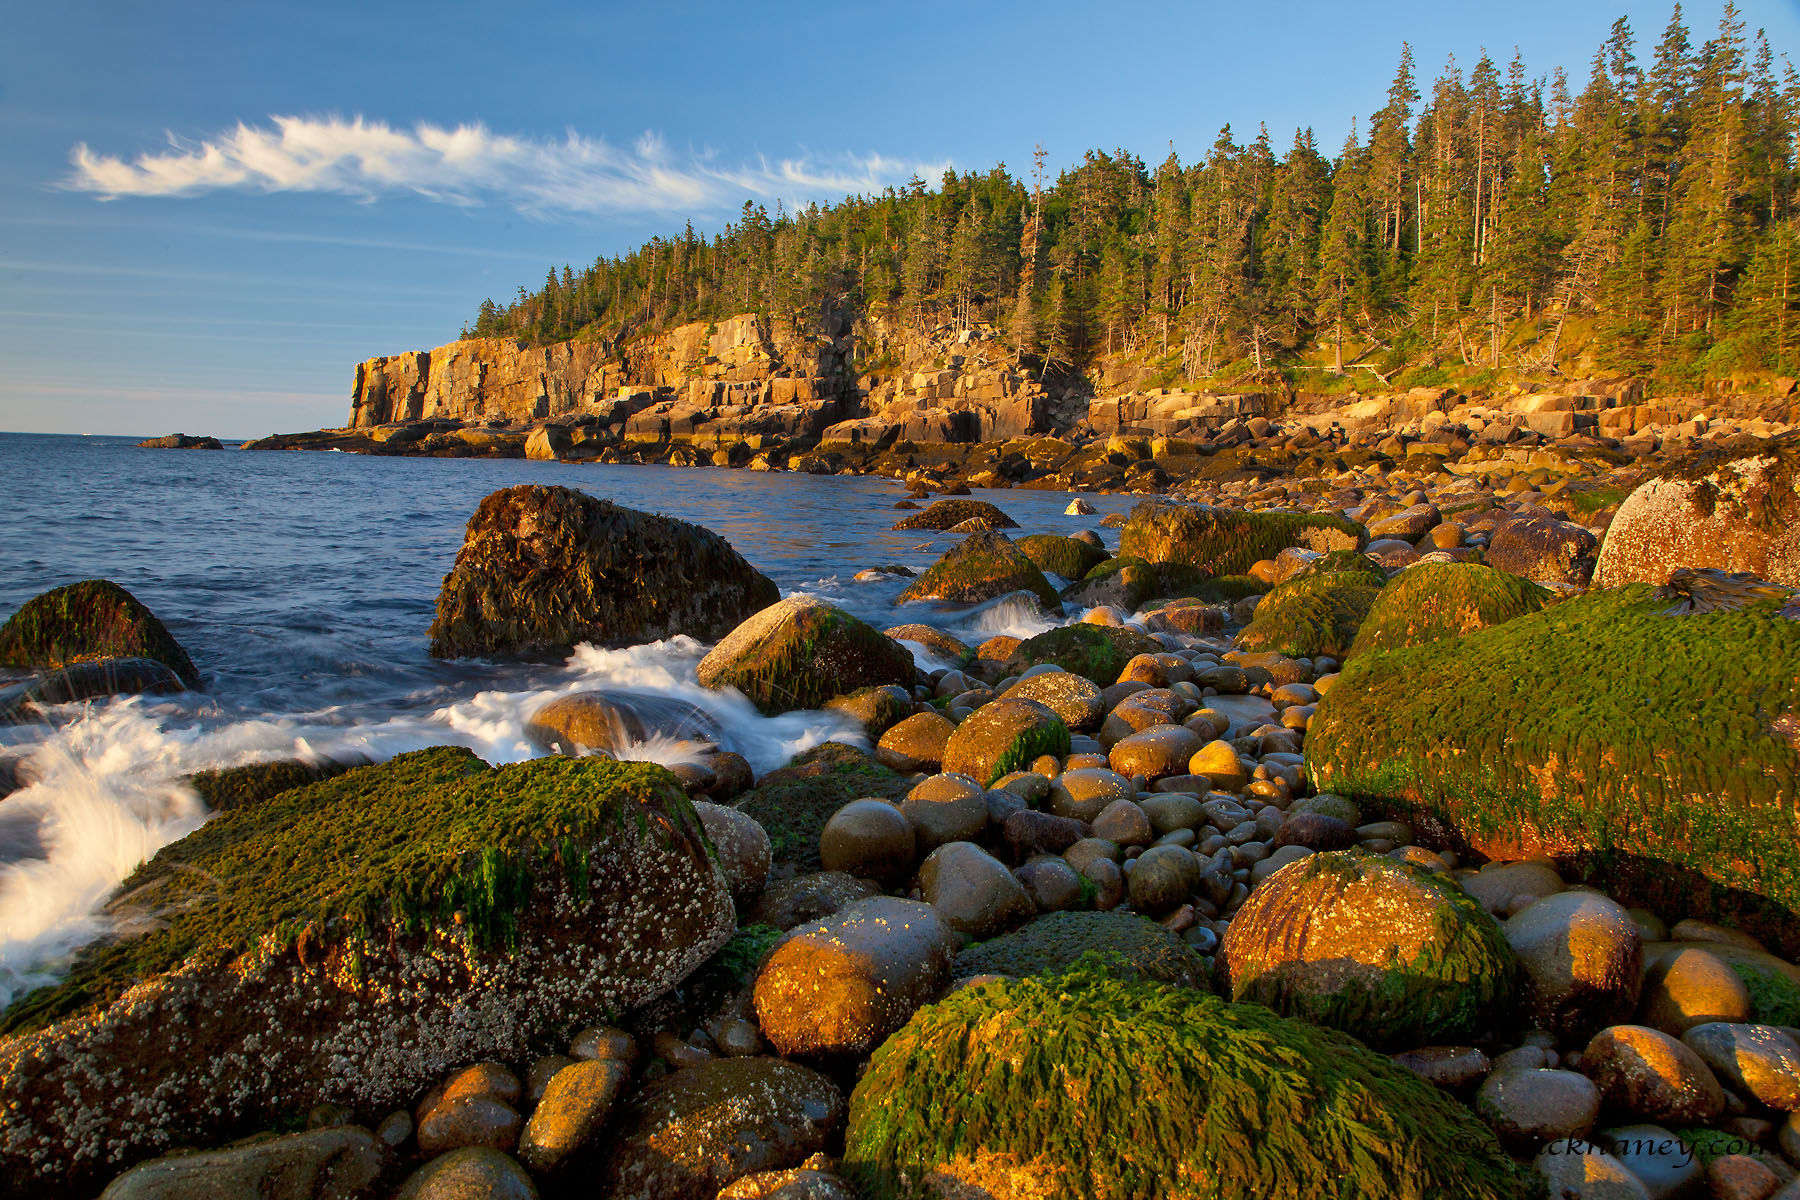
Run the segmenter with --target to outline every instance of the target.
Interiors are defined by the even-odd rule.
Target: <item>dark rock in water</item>
[[[944,499],[932,503],[915,515],[904,518],[893,526],[897,530],[947,530],[972,519],[984,521],[988,529],[1018,528],[1017,523],[996,506],[984,501],[957,499]]]
[[[149,658],[161,663],[174,672],[185,686],[198,689],[201,678],[191,659],[156,616],[125,589],[108,580],[94,579],[59,587],[29,600],[0,630],[0,667],[51,669],[99,659]]]
[[[364,763],[329,760],[315,762],[297,759],[285,759],[200,772],[188,777],[187,781],[212,811],[222,811],[260,802],[292,789],[333,777]]]
[[[129,878],[109,908],[124,932],[79,953],[62,983],[22,996],[0,1018],[0,1197],[88,1195],[112,1172],[174,1144],[208,1142],[325,1102],[375,1114],[408,1104],[451,1067],[484,1060],[519,1061],[553,1038],[658,998],[728,941],[736,919],[724,876],[710,856],[699,819],[666,770],[649,764],[552,757],[491,769],[463,749],[438,748],[405,755],[228,811],[161,851]]]
[[[488,656],[559,659],[583,641],[606,646],[634,645],[684,633],[711,642],[778,598],[776,585],[749,565],[722,537],[697,525],[624,508],[569,488],[522,484],[486,496],[469,523],[464,545],[443,584],[430,634],[430,651],[436,657]]]
[[[146,439],[135,444],[141,448],[170,449],[201,449],[218,450],[223,448],[221,443],[216,437],[206,436],[193,437],[178,432],[164,436]]]
[[[718,743],[721,733],[713,719],[698,707],[667,696],[647,692],[591,691],[562,696],[535,710],[524,729],[527,736],[547,750],[573,755],[596,750],[617,755],[623,748],[658,736],[710,746]]]
[[[139,1165],[113,1181],[103,1193],[103,1200],[193,1200],[198,1197],[270,1200],[371,1197],[385,1165],[384,1151],[371,1132],[356,1126],[346,1125],[316,1129],[200,1153],[176,1153]]]
[[[844,1098],[834,1083],[816,1071],[772,1057],[718,1059],[685,1069],[648,1084],[621,1114],[606,1167],[607,1195],[615,1200],[713,1200],[720,1188],[748,1173],[794,1166],[819,1149],[844,1118]]]
[[[109,658],[72,664],[49,673],[36,680],[0,690],[0,724],[17,723],[35,719],[37,706],[66,703],[124,694],[172,694],[186,690],[183,681],[164,664],[147,658]]]
[[[817,709],[833,698],[867,686],[912,685],[915,667],[909,650],[856,617],[814,596],[793,595],[753,615],[723,638],[698,664],[697,679],[707,688],[735,687],[763,712],[772,715],[796,709]]]

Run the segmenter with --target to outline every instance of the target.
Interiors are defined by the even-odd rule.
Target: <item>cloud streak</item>
[[[127,197],[189,197],[218,192],[336,194],[364,201],[409,195],[460,207],[502,203],[528,214],[698,213],[724,210],[748,198],[797,202],[878,191],[916,173],[928,179],[946,166],[872,155],[808,156],[727,164],[711,153],[675,152],[657,135],[646,134],[627,148],[570,131],[560,140],[498,134],[477,123],[446,127],[423,122],[406,129],[368,118],[271,116],[265,125],[241,124],[217,137],[195,141],[169,134],[169,149],[126,158],[96,152],[83,142],[70,151],[72,170],[61,186],[111,200]]]

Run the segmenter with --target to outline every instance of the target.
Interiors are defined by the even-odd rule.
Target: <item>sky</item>
[[[1203,155],[1225,123],[1244,141],[1265,121],[1278,148],[1308,125],[1328,152],[1382,103],[1404,40],[1412,42],[1425,88],[1451,53],[1466,70],[1485,46],[1502,62],[1517,46],[1533,75],[1564,67],[1577,87],[1616,16],[1630,17],[1646,60],[1670,9],[1605,0],[1319,0],[860,4],[496,3],[165,3],[0,1],[0,431],[154,435],[176,431],[237,438],[342,424],[356,362],[451,341],[482,300],[541,284],[547,268],[624,251],[657,233],[718,230],[745,201],[802,203],[1003,162],[1021,174],[1042,142],[1054,171],[1094,147],[1124,147],[1155,165],[1173,146],[1186,162]],[[1745,21],[1800,59],[1800,1],[1741,0]],[[1685,9],[1697,44],[1712,34],[1719,9],[1708,2]]]

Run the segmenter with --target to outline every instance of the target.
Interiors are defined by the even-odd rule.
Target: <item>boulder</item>
[[[1586,528],[1539,513],[1532,513],[1505,521],[1492,534],[1486,554],[1486,562],[1494,568],[1537,582],[1586,585],[1594,569],[1597,540]]]
[[[1176,563],[1190,566],[1210,576],[1240,576],[1259,560],[1272,558],[1282,549],[1297,545],[1322,552],[1359,549],[1368,539],[1362,527],[1341,517],[1290,512],[1247,512],[1203,505],[1189,506],[1148,500],[1136,506],[1121,531],[1119,556],[1139,558],[1150,563]]]
[[[630,757],[628,750],[657,736],[710,748],[723,736],[715,720],[701,708],[672,697],[652,692],[598,691],[575,692],[554,699],[534,711],[525,726],[526,737],[547,750],[572,755],[600,751],[610,755]]]
[[[888,628],[883,631],[889,637],[899,641],[910,641],[918,644],[931,654],[955,664],[962,664],[971,658],[974,652],[965,644],[954,636],[932,626],[919,623],[908,623]]]
[[[1066,756],[1070,749],[1069,730],[1050,708],[1036,701],[1021,699],[1000,699],[985,705],[959,724],[946,743],[941,766],[944,772],[968,775],[984,788],[1008,773],[1027,767],[1042,755]]]
[[[1609,894],[1656,911],[1711,916],[1758,934],[1789,955],[1800,953],[1800,840],[1794,837],[1792,815],[1800,799],[1800,622],[1781,616],[1777,599],[1701,613],[1681,610],[1643,585],[1586,595],[1450,640],[1351,659],[1311,717],[1306,734],[1307,764],[1315,789],[1347,795],[1367,810],[1410,820],[1425,836],[1499,860],[1548,855],[1569,878],[1601,871]]]
[[[1628,1019],[1635,1011],[1640,993],[1642,951],[1639,935],[1627,911],[1607,897],[1589,892],[1564,892],[1538,900],[1508,919],[1502,928],[1523,969],[1526,997],[1531,1014],[1539,1026],[1570,1039],[1586,1038],[1598,1028]]]
[[[896,530],[948,530],[970,519],[981,519],[990,530],[1017,528],[1017,523],[996,506],[984,501],[960,498],[949,498],[935,501],[926,507],[903,518],[892,527]]]
[[[1013,651],[1007,668],[1018,675],[1031,667],[1048,663],[1097,683],[1115,681],[1127,662],[1138,654],[1161,651],[1162,647],[1154,638],[1131,629],[1103,627],[1089,624],[1077,624],[1053,629],[1020,642]]]
[[[773,860],[808,870],[818,870],[821,834],[828,821],[851,801],[861,798],[896,800],[911,787],[910,781],[878,763],[858,748],[839,742],[825,742],[797,756],[789,765],[764,775],[753,789],[737,797],[732,805],[754,817],[770,836]]]
[[[1089,955],[1110,974],[1120,978],[1143,979],[1203,988],[1210,973],[1206,961],[1190,946],[1156,922],[1133,913],[1076,911],[1051,913],[1017,930],[969,947],[956,957],[954,971],[959,979],[992,974],[1018,976],[1064,972]]]
[[[1704,1061],[1721,1081],[1741,1095],[1777,1112],[1800,1112],[1800,1043],[1788,1032],[1774,1026],[1745,1023],[1710,1022],[1690,1027],[1680,1039]]]
[[[876,761],[893,770],[906,773],[937,769],[942,763],[946,746],[956,727],[941,714],[933,711],[918,713],[901,720],[881,735],[875,753]]]
[[[1038,534],[1019,538],[1015,544],[1022,553],[1044,572],[1055,574],[1067,580],[1079,580],[1107,557],[1104,551],[1083,540],[1070,537]]]
[[[950,979],[956,937],[931,904],[888,897],[873,897],[855,901],[821,921],[797,927],[768,957],[755,981],[753,1001],[762,1034],[782,1055],[866,1055],[909,1018],[916,1009],[934,999]]]
[[[1342,1035],[1195,990],[1151,981],[1113,979],[1090,966],[969,987],[920,1012],[876,1053],[851,1098],[843,1172],[868,1195],[1107,1196],[1455,1196],[1465,1200],[1509,1200],[1530,1194],[1530,1178],[1462,1104]],[[1094,1136],[1103,1130],[1132,1131],[1130,1136]]]
[[[867,798],[846,804],[826,822],[820,834],[818,857],[824,870],[887,883],[896,883],[908,877],[917,858],[917,834],[911,822],[893,803],[877,798]]]
[[[1616,1109],[1657,1123],[1700,1124],[1716,1118],[1726,1106],[1723,1091],[1705,1062],[1690,1047],[1662,1032],[1638,1025],[1616,1025],[1597,1032],[1581,1053],[1580,1069],[1597,1083],[1605,1103]]]
[[[978,940],[993,937],[1032,917],[1036,909],[1021,883],[1005,865],[971,842],[963,841],[943,844],[929,854],[919,868],[918,881],[922,897],[936,909],[947,926]]]
[[[711,643],[778,598],[778,589],[734,551],[723,538],[697,525],[624,508],[569,488],[522,484],[486,496],[470,521],[463,546],[441,589],[430,634],[430,652],[439,658],[477,656],[559,659],[583,641],[606,646],[634,645],[684,634]]]
[[[811,595],[794,595],[761,610],[730,631],[700,662],[696,672],[702,687],[738,689],[763,712],[773,716],[794,709],[818,709],[835,696],[863,687],[890,685],[912,686],[914,674],[913,656],[903,646],[847,612]]]
[[[985,787],[966,775],[940,774],[925,779],[915,786],[900,803],[899,808],[915,830],[917,850],[922,857],[946,843],[972,841],[980,838],[989,824],[989,813]]]
[[[1296,577],[1272,589],[1255,610],[1254,619],[1236,638],[1239,648],[1254,653],[1273,651],[1291,657],[1346,656],[1359,628],[1374,603],[1380,587],[1359,573],[1327,572]]]
[[[630,1082],[630,1064],[619,1060],[599,1058],[570,1063],[552,1076],[524,1128],[519,1144],[519,1157],[526,1166],[539,1173],[554,1170],[572,1154],[586,1146],[604,1124],[620,1094]]]
[[[948,551],[899,595],[898,604],[919,600],[942,600],[963,603],[976,603],[1016,592],[1029,592],[1048,614],[1061,615],[1062,604],[1040,569],[1001,532],[975,533]]]
[[[1438,563],[1422,563],[1403,571],[1386,584],[1377,595],[1348,650],[1348,657],[1460,637],[1467,633],[1502,623],[1545,607],[1551,593],[1530,581],[1483,564],[1456,562]]]
[[[1525,1151],[1558,1139],[1586,1136],[1593,1126],[1600,1110],[1601,1094],[1593,1082],[1581,1074],[1568,1070],[1514,1067],[1493,1072],[1482,1083],[1475,1096],[1475,1109],[1510,1147]]]
[[[572,447],[572,439],[568,430],[560,426],[546,425],[535,428],[525,439],[524,454],[528,460],[543,461],[555,461],[564,457]]]
[[[868,881],[843,872],[823,871],[773,882],[765,889],[748,915],[749,923],[768,926],[784,931],[834,914],[855,901],[877,893]]]
[[[768,834],[754,818],[739,810],[704,801],[695,801],[693,807],[715,852],[717,862],[726,879],[735,904],[742,908],[755,899],[766,883],[772,862],[771,844]]]
[[[160,662],[146,658],[108,658],[67,665],[25,682],[0,689],[0,725],[43,720],[41,709],[45,706],[71,703],[123,694],[167,695],[183,691],[186,685],[172,670]]]
[[[1744,447],[1711,449],[1639,485],[1623,502],[1608,527],[1594,572],[1595,586],[1613,588],[1636,582],[1662,585],[1677,568],[1704,568],[1744,573],[1791,586],[1800,586],[1800,436],[1790,434]]]
[[[338,775],[362,763],[326,759],[322,760],[282,759],[198,772],[186,778],[187,784],[197,792],[210,810],[219,811],[257,803],[286,791]]]
[[[671,775],[652,764],[552,757],[491,769],[460,748],[414,752],[226,812],[154,856],[124,884],[111,912],[128,936],[83,950],[61,983],[17,998],[0,1021],[0,1104],[9,1115],[0,1134],[0,1175],[33,1194],[95,1186],[107,1171],[175,1144],[202,1141],[324,1102],[377,1113],[404,1104],[452,1066],[489,1059],[517,1060],[557,1031],[654,999],[690,973],[729,938],[736,922],[723,874],[709,856],[701,824]]]
[[[1468,1039],[1486,1032],[1510,1006],[1516,990],[1514,957],[1498,924],[1479,904],[1444,876],[1357,849],[1313,854],[1276,871],[1251,893],[1232,921],[1221,948],[1220,961],[1233,1000],[1259,1002],[1286,1014],[1341,1029],[1372,1045],[1400,1048]]]
[[[880,738],[889,729],[913,713],[913,700],[907,688],[898,684],[861,687],[848,694],[837,696],[825,704],[827,710],[841,712],[856,722],[870,739]]]
[[[1101,688],[1091,680],[1061,669],[1031,675],[1020,680],[1002,694],[1001,699],[1025,699],[1039,702],[1056,714],[1072,732],[1091,732],[1097,728],[1105,714]]]
[[[649,1083],[625,1107],[614,1130],[602,1173],[610,1200],[713,1200],[721,1188],[750,1173],[795,1166],[822,1147],[844,1118],[844,1100],[836,1085],[816,1071],[772,1057],[739,1057],[702,1062]]]
[[[125,589],[105,579],[93,579],[56,588],[28,600],[0,629],[0,667],[51,670],[107,659],[149,659],[164,665],[188,688],[200,687],[200,675],[192,660],[157,617]]]
[[[178,1153],[140,1164],[113,1181],[102,1194],[103,1200],[295,1200],[357,1200],[378,1195],[378,1182],[387,1161],[382,1146],[368,1130],[354,1126],[331,1126],[210,1151]]]

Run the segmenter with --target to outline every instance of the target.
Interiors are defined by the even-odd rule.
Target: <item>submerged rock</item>
[[[558,697],[534,711],[525,726],[526,736],[547,750],[572,755],[599,750],[613,755],[657,736],[709,748],[720,740],[721,732],[712,717],[699,707],[671,697],[648,692],[587,691]]]
[[[990,530],[1017,528],[1017,523],[997,507],[987,502],[970,499],[951,498],[935,501],[919,511],[902,519],[892,527],[896,530],[948,530],[971,519],[979,519]]]
[[[380,1112],[403,1104],[454,1064],[519,1057],[552,1032],[651,1000],[689,973],[730,936],[735,920],[724,878],[708,855],[699,821],[669,774],[653,765],[551,757],[491,770],[463,749],[412,753],[226,812],[156,855],[127,882],[113,907],[127,936],[83,950],[61,984],[20,997],[0,1018],[0,1105],[0,1173],[20,1195],[91,1186],[108,1170],[176,1144],[209,1138],[321,1102]]]
[[[35,719],[40,707],[129,694],[166,695],[185,691],[185,684],[172,670],[160,662],[145,658],[109,658],[72,664],[52,671],[32,681],[0,689],[0,724],[16,723]]]
[[[441,589],[430,634],[430,652],[437,657],[490,656],[556,660],[584,641],[605,646],[634,645],[682,634],[714,642],[757,610],[777,601],[779,590],[715,533],[693,524],[624,508],[570,488],[521,484],[488,495],[471,518],[463,546]]]

